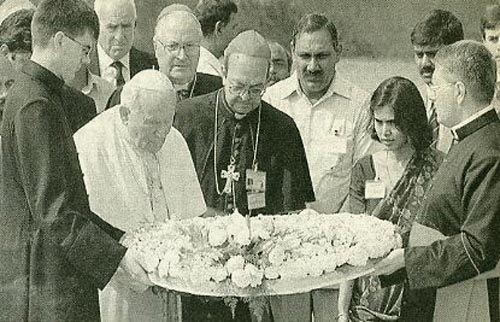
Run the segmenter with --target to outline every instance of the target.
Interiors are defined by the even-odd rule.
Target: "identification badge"
[[[365,199],[381,199],[385,197],[385,187],[384,183],[380,180],[367,180],[365,183]]]
[[[347,153],[347,139],[343,137],[341,137],[335,136],[332,141],[331,143],[332,145],[332,150],[334,153],[345,154]]]
[[[250,210],[262,208],[266,206],[265,196],[266,186],[266,172],[247,169],[246,172],[246,187],[248,203],[248,209]]]

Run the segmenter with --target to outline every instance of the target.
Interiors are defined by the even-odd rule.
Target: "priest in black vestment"
[[[186,140],[192,156],[207,206],[211,208],[215,214],[229,213],[236,209],[243,214],[274,214],[306,208],[305,203],[314,201],[314,195],[304,149],[299,132],[292,118],[274,108],[261,100],[267,81],[270,57],[270,50],[265,39],[254,31],[245,31],[237,36],[228,46],[224,55],[224,88],[211,93],[183,101],[179,103],[174,122],[174,126],[181,132]],[[193,297],[183,297],[183,321],[231,321],[231,311],[221,302],[212,302],[204,303],[201,299]],[[236,321],[250,321],[248,310],[243,304],[236,309]]]
[[[496,68],[492,56],[482,44],[472,41],[460,41],[439,50],[435,58],[436,67],[431,88],[439,122],[452,130],[455,141],[447,157],[436,174],[421,209],[417,215],[417,223],[411,233],[410,247],[393,251],[388,257],[377,265],[375,272],[381,275],[395,273],[388,280],[396,280],[400,276],[406,276],[410,289],[440,288],[454,284],[452,292],[443,292],[443,298],[439,298],[442,289],[438,290],[438,302],[436,306],[435,321],[499,321],[498,300],[498,274],[489,272],[489,278],[482,294],[485,299],[485,310],[477,310],[477,305],[467,305],[472,301],[477,300],[478,296],[462,299],[464,291],[460,291],[458,283],[466,281],[463,285],[472,285],[470,279],[496,267],[500,256],[500,122],[493,108],[490,104],[495,90]],[[402,321],[423,321],[423,310],[434,310],[434,308],[417,308],[403,302]],[[432,315],[424,321],[432,321]],[[473,294],[472,289],[464,293]]]

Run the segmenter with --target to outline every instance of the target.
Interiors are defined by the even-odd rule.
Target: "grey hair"
[[[94,5],[94,10],[98,16],[99,17],[101,17],[101,15],[104,5],[111,2],[116,1],[114,2],[119,1],[123,2],[124,1],[128,3],[133,9],[134,15],[134,19],[137,20],[137,12],[136,7],[135,0],[95,0]]]
[[[496,74],[496,63],[492,55],[483,44],[476,41],[468,40],[464,40],[443,47],[438,51],[435,57],[435,62],[438,64],[448,73],[464,83],[469,93],[476,102],[489,104],[493,98],[495,90]]]

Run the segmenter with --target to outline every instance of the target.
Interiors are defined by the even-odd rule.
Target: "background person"
[[[240,30],[236,21],[235,17],[238,11],[238,8],[235,2],[231,0],[200,0],[195,9],[194,12],[200,23],[203,33],[203,37],[200,48],[200,57],[197,69],[198,72],[222,77],[222,64],[220,60],[223,55],[225,49],[230,41],[237,35]]]
[[[173,4],[163,9],[158,18],[153,39],[155,54],[158,60],[159,66],[159,70],[167,76],[176,90],[177,96],[179,101],[189,98],[209,93],[222,87],[222,81],[220,77],[210,75],[196,72],[200,51],[200,42],[202,38],[201,27],[196,17],[184,6]],[[108,106],[113,106],[120,103],[120,98],[121,88],[118,88],[109,100]]]
[[[410,38],[414,53],[414,59],[417,66],[418,72],[425,85],[424,98],[426,105],[429,123],[433,131],[433,141],[432,145],[442,152],[447,153],[452,143],[452,138],[451,131],[437,122],[437,116],[433,101],[429,99],[429,86],[431,85],[433,73],[435,68],[434,59],[436,53],[442,47],[464,39],[464,33],[462,24],[454,14],[448,11],[436,9],[431,11],[422,18],[413,28]]]

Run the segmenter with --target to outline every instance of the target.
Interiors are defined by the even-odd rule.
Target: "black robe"
[[[428,246],[408,247],[405,252],[405,269],[397,272],[392,276],[383,280],[384,284],[392,283],[406,276],[410,289],[429,289],[442,287],[467,280],[495,267],[500,258],[500,195],[500,123],[495,111],[491,110],[477,119],[457,130],[458,143],[453,145],[446,158],[435,175],[431,187],[428,191],[421,209],[417,215],[416,221],[423,225],[437,230],[449,238],[435,242]],[[433,310],[433,308],[417,307],[409,303],[404,306],[407,310],[401,313],[405,321],[413,321],[413,316],[422,314],[421,310]],[[426,315],[432,317],[432,313]]]
[[[126,250],[119,242],[123,232],[111,226],[90,211],[86,192],[76,150],[72,136],[73,132],[67,120],[63,106],[67,97],[63,81],[51,72],[31,61],[23,67],[23,71],[16,80],[7,98],[1,134],[2,146],[2,176],[0,202],[0,321],[99,321],[98,288],[103,288],[115,272]]]
[[[225,194],[219,196],[215,182],[215,169],[216,167],[220,190],[224,188],[225,180],[220,177],[221,171],[227,168],[231,154],[235,124],[239,121],[243,130],[241,150],[237,170],[241,175],[235,186],[236,196],[236,205],[241,213],[248,214],[245,184],[245,169],[251,169],[255,144],[259,114],[257,108],[241,120],[237,121],[226,106],[222,90],[179,102],[173,125],[184,135],[192,156],[207,206],[228,212]],[[298,130],[293,120],[288,116],[262,101],[261,124],[257,154],[258,169],[266,172],[266,207],[253,213],[276,214],[282,212],[303,209],[306,202],[314,201],[314,194],[302,141]],[[183,306],[183,322],[217,322],[232,321],[230,309],[221,302],[206,302],[196,297],[184,296],[182,300]],[[248,306],[241,303],[237,305],[235,321],[244,322],[251,322]],[[214,132],[216,99],[219,92],[217,149],[216,165],[214,168]]]
[[[240,178],[236,183],[236,206],[243,215],[248,213],[247,200],[245,184],[245,170],[252,168],[254,149],[256,140],[259,113],[257,108],[240,121],[237,121],[226,106],[222,89],[212,93],[183,101],[179,103],[174,121],[174,125],[183,135],[186,140],[192,156],[207,206],[224,211],[225,194],[221,195],[217,192],[215,178],[217,177],[220,190],[224,188],[226,180],[220,177],[221,171],[227,169],[231,153],[235,124],[241,121],[244,130],[241,157],[236,169],[240,174]],[[261,124],[256,160],[258,165],[258,170],[266,172],[266,208],[258,209],[253,213],[275,214],[283,212],[304,209],[305,203],[314,201],[314,194],[302,141],[298,130],[292,118],[262,101]],[[219,92],[217,147],[216,165],[214,168],[214,129],[216,98]]]

